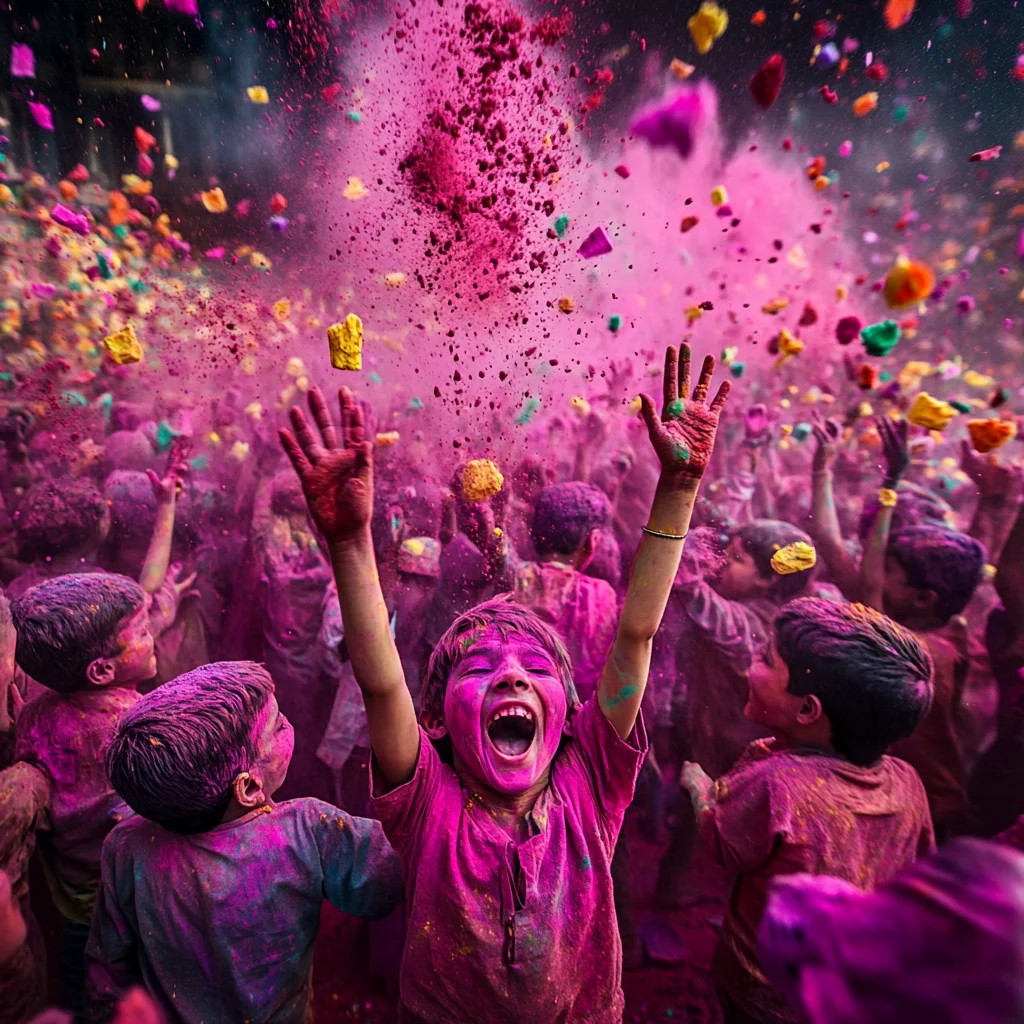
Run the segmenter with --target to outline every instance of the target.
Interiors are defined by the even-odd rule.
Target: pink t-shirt
[[[648,744],[641,718],[629,740],[622,741],[593,699],[572,717],[571,738],[564,741],[552,764],[550,781],[529,816],[532,836],[517,846],[494,820],[482,799],[467,790],[453,769],[444,763],[423,731],[415,774],[407,784],[373,800],[385,832],[403,863],[408,911],[408,928],[400,978],[402,1021],[482,1024],[618,1023],[622,1019],[621,950],[613,902],[610,861]]]

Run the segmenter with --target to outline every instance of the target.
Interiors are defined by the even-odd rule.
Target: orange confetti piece
[[[862,117],[876,109],[878,98],[878,92],[869,92],[862,95],[855,100],[853,106],[853,111],[856,117]]]
[[[229,207],[223,191],[219,186],[209,191],[203,192],[201,195],[202,202],[206,210],[211,213],[220,214],[227,212]]]
[[[884,19],[888,28],[893,31],[903,26],[909,21],[916,5],[916,0],[888,0],[884,13]]]
[[[763,25],[767,19],[766,13],[763,9],[759,9],[752,15],[750,23],[755,26]]]

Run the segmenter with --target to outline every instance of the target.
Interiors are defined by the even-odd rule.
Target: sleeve
[[[642,709],[638,714],[635,726],[627,740],[621,739],[614,727],[601,711],[596,693],[573,716],[571,725],[573,741],[587,772],[598,810],[605,818],[613,838],[617,837],[626,810],[633,798],[636,780],[648,749],[648,744]]]
[[[400,862],[385,835],[380,822],[352,816],[337,808],[320,805],[315,831],[323,872],[325,898],[344,913],[357,917],[377,919],[386,917],[403,902],[404,891]]]
[[[90,933],[85,952],[86,966],[86,1024],[100,1024],[112,1019],[120,996],[134,986],[143,982],[138,956],[137,929],[131,905],[134,887],[130,870],[118,873],[116,836],[112,833],[104,843],[102,853],[102,881],[96,896]]]
[[[11,882],[16,885],[23,876],[34,845],[34,832],[50,801],[51,788],[49,778],[37,768],[24,762],[18,762],[0,773],[0,870],[4,870],[11,878]]]
[[[716,862],[732,873],[751,872],[762,866],[771,855],[777,839],[776,812],[766,763],[757,761],[740,765],[715,782],[710,808],[698,815],[698,828],[702,839]]]
[[[759,617],[742,603],[728,600],[722,597],[702,578],[691,578],[680,581],[679,589],[690,618],[706,637],[727,660],[737,675],[749,670],[758,652],[764,645],[767,639],[764,626]]]
[[[376,761],[371,755],[370,774],[371,796],[374,809],[379,817],[386,836],[407,867],[417,856],[420,838],[431,823],[445,783],[445,773],[451,771],[443,763],[426,733],[420,728],[420,748],[413,777],[405,784],[382,794],[378,794]]]

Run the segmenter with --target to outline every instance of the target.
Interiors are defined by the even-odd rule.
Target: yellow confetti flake
[[[692,65],[685,62],[675,57],[670,64],[670,70],[675,77],[681,80],[686,80],[695,72],[696,68]]]
[[[980,388],[984,388],[991,387],[995,382],[993,377],[983,374],[973,370],[968,370],[963,375],[964,383],[971,387]]]
[[[400,435],[399,431],[391,431],[387,432],[380,432],[375,435],[375,446],[383,448],[387,448],[395,446],[400,441]]]
[[[241,462],[249,453],[250,447],[247,442],[237,441],[232,446],[230,452],[230,456]]]
[[[712,204],[716,207],[724,206],[728,201],[728,193],[725,186],[720,185],[713,188],[710,195]]]
[[[774,572],[780,575],[790,575],[813,568],[816,563],[816,550],[810,545],[801,541],[797,541],[777,550],[773,555],[770,563]]]
[[[761,307],[763,312],[770,315],[776,315],[781,311],[789,306],[789,300],[783,297],[778,297],[770,300]]]
[[[270,259],[263,254],[256,251],[252,251],[249,256],[250,265],[257,269],[266,270],[270,270],[272,265]]]
[[[247,88],[247,94],[250,101],[255,104],[265,105],[269,103],[269,93],[265,86],[252,86]]]
[[[335,369],[357,371],[362,369],[361,353],[363,338],[363,323],[357,314],[349,314],[342,323],[332,325],[327,329],[331,364]]]
[[[119,365],[124,365],[139,362],[143,356],[143,350],[132,326],[128,325],[122,329],[107,336],[103,339],[103,345],[113,362]]]
[[[838,285],[835,290],[835,293],[837,301],[841,302],[845,301],[848,296],[848,288],[844,285]]]
[[[229,208],[228,203],[222,189],[219,186],[211,190],[201,193],[201,198],[204,208],[209,212],[215,214],[224,214]]]
[[[462,478],[462,488],[465,499],[471,502],[477,502],[482,501],[500,492],[504,483],[504,478],[495,463],[487,459],[470,460],[463,469]]]
[[[402,272],[393,272],[384,275],[385,285],[390,288],[399,288],[403,286],[406,278],[406,275]]]
[[[167,152],[164,156],[164,163],[167,168],[172,170],[176,170],[180,167],[179,161],[175,156]]]
[[[687,23],[690,34],[697,49],[700,54],[705,54],[710,51],[715,41],[723,35],[728,25],[728,14],[714,2],[703,2],[697,13],[690,18]]]
[[[558,301],[558,309],[564,313],[571,313],[574,308],[574,303],[572,298],[568,296],[563,296]]]
[[[6,185],[0,184],[0,204],[7,205],[12,203],[16,200],[13,191]]]
[[[693,305],[686,309],[685,313],[688,323],[692,323],[703,316],[704,310],[698,305]]]
[[[262,404],[258,401],[253,401],[243,409],[244,414],[248,416],[255,421],[258,421],[262,418],[264,410]]]
[[[890,168],[890,161],[881,161],[876,165],[875,169],[877,173],[882,173]]]
[[[571,408],[581,416],[585,417],[590,414],[591,408],[590,404],[586,399],[581,396],[574,396],[571,400]]]
[[[342,191],[343,198],[350,201],[357,201],[367,196],[369,191],[358,176],[349,177],[346,185]]]
[[[957,414],[956,409],[948,403],[930,396],[927,392],[919,392],[915,398],[907,414],[907,419],[914,424],[931,430],[942,431]]]
[[[287,299],[280,299],[273,304],[272,309],[272,314],[275,320],[282,322],[288,319],[291,313],[291,302]]]

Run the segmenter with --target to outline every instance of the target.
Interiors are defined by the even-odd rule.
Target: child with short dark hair
[[[718,863],[737,875],[714,959],[714,974],[728,1022],[794,1022],[800,1019],[764,975],[757,957],[757,937],[771,877],[799,872],[832,875],[868,890],[933,848],[933,834],[923,786],[914,769],[884,752],[894,742],[909,735],[927,711],[932,694],[930,657],[913,635],[883,615],[859,605],[844,605],[816,598],[801,598],[789,603],[775,618],[773,642],[750,671],[747,717],[775,733],[773,740],[755,740],[730,772],[715,782],[697,764],[685,764],[680,782],[690,793],[702,838]]]
[[[512,1019],[612,1024],[622,1018],[621,953],[614,912],[610,863],[647,744],[640,712],[656,632],[671,588],[701,478],[709,462],[728,383],[705,405],[715,361],[709,356],[689,398],[689,348],[667,350],[661,417],[650,398],[642,395],[642,413],[662,472],[613,645],[595,696],[577,709],[566,651],[554,631],[534,614],[504,602],[488,603],[459,618],[436,648],[423,699],[428,710],[418,725],[378,582],[370,530],[373,501],[373,449],[358,405],[348,388],[340,392],[342,427],[340,439],[320,391],[310,391],[310,408],[320,437],[296,408],[291,413],[294,432],[282,431],[282,442],[302,482],[310,510],[330,548],[352,665],[366,703],[376,807],[403,863],[409,904],[408,931],[400,978],[401,1019],[484,1024]],[[445,762],[431,740],[451,746],[451,764]]]
[[[128,810],[110,786],[104,766],[105,751],[119,716],[139,699],[138,684],[155,676],[154,640],[150,630],[147,595],[135,581],[106,572],[63,575],[31,588],[11,605],[17,637],[16,659],[22,670],[52,691],[24,706],[16,730],[15,758],[38,767],[51,781],[51,796],[44,829],[39,835],[39,848],[54,902],[65,919],[61,955],[62,1001],[69,1009],[80,1009],[84,979],[82,955],[100,875],[100,850],[107,834]]]
[[[891,533],[902,500],[895,488],[909,462],[906,420],[897,423],[882,416],[878,421],[887,468],[883,489],[887,502],[881,502],[866,542],[861,567],[861,585],[865,604],[883,611],[918,636],[928,649],[934,665],[934,699],[929,713],[911,737],[892,749],[893,754],[906,760],[919,772],[927,794],[938,841],[972,830],[972,817],[967,794],[965,763],[956,727],[969,668],[965,637],[950,621],[964,610],[982,579],[986,557],[984,547],[971,536],[935,525],[901,526],[897,532]]]
[[[290,1022],[310,1019],[313,951],[324,898],[352,916],[385,917],[402,901],[401,871],[379,823],[352,816],[312,797],[274,804],[271,798],[285,780],[295,742],[292,727],[277,705],[272,678],[263,667],[250,662],[222,662],[205,666],[176,678],[139,700],[120,720],[106,757],[109,776],[118,793],[137,814],[113,829],[103,846],[103,877],[87,951],[89,1019],[101,1021],[128,987],[143,983],[170,1020],[186,1022],[251,1020]]]
[[[617,597],[609,582],[586,575],[584,571],[597,552],[603,530],[608,526],[610,507],[608,499],[600,489],[590,484],[574,481],[548,486],[538,497],[531,525],[531,535],[539,560],[522,564],[516,570],[514,598],[518,603],[530,608],[553,626],[567,647],[573,667],[573,679],[581,700],[586,701],[596,690],[607,653],[613,640],[618,613]]]

